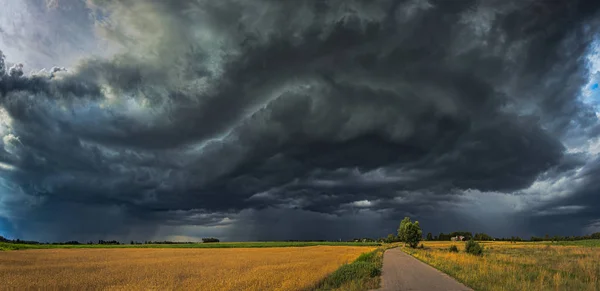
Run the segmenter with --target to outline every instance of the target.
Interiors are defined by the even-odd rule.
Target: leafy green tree
[[[417,220],[415,222],[408,225],[407,227],[406,240],[410,247],[415,248],[417,247],[419,243],[422,239],[422,231]]]
[[[403,242],[406,242],[406,238],[405,233],[406,235],[406,229],[408,225],[412,223],[409,217],[405,217],[401,222],[399,227],[398,230],[398,239]]]
[[[432,241],[433,240],[433,236],[431,232],[429,232],[426,237],[426,238],[428,241]]]
[[[409,217],[405,217],[402,221],[398,230],[398,236],[401,241],[413,248],[416,248],[422,239],[422,231],[418,221],[412,222]]]

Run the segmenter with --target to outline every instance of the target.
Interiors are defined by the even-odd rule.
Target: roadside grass
[[[383,255],[386,250],[394,247],[398,247],[398,244],[386,244],[371,252],[362,254],[352,263],[343,265],[334,272],[329,275],[315,286],[309,289],[319,291],[327,290],[344,291],[361,291],[379,288],[381,279],[380,277],[383,264]]]
[[[282,247],[299,247],[322,246],[381,246],[381,243],[371,242],[364,243],[360,242],[232,242],[185,244],[139,244],[133,245],[127,244],[115,245],[95,244],[65,245],[39,244],[21,244],[0,242],[0,251],[32,249],[58,249],[101,248],[259,248]]]
[[[484,256],[476,256],[465,253],[464,242],[425,242],[425,249],[410,249],[403,246],[402,250],[420,260],[442,271],[475,290],[583,290],[596,291],[600,289],[600,248],[587,246],[596,246],[598,242],[590,242],[582,243],[583,246],[555,245],[550,245],[546,242],[524,242],[520,243],[500,242],[481,242],[485,245]],[[454,244],[458,246],[459,253],[448,252],[448,248]]]

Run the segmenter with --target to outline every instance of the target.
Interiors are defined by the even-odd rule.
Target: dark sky
[[[576,235],[600,231],[600,73],[600,1],[477,0],[219,0],[91,0],[87,1],[0,0],[0,48],[5,56],[0,71],[0,235],[38,240],[156,239],[193,240],[212,235],[226,240],[325,239],[384,236],[394,232],[404,215],[420,221],[425,232],[483,231],[495,236],[560,234]]]

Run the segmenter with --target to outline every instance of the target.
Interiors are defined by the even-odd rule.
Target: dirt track
[[[454,279],[443,273],[403,252],[399,249],[390,249],[385,252],[382,275],[382,288],[376,290],[395,291],[414,290],[433,291],[437,290],[452,291],[472,290]]]

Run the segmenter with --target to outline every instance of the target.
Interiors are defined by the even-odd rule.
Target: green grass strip
[[[396,245],[384,245],[371,252],[362,254],[352,263],[343,265],[338,269],[316,285],[308,290],[317,290],[315,291],[330,290],[361,291],[378,288],[380,285],[380,277],[383,264],[383,255],[386,249],[398,246]]]

